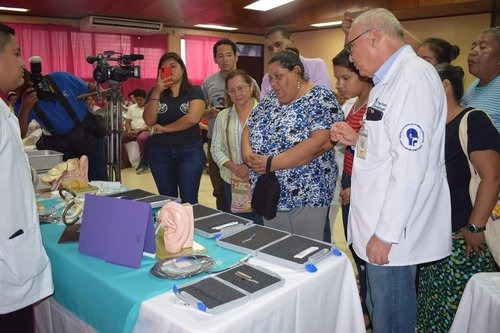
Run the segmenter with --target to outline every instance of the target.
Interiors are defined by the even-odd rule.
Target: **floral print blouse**
[[[264,156],[275,156],[290,149],[302,141],[310,137],[311,133],[318,130],[329,130],[334,122],[344,121],[344,115],[332,91],[322,86],[315,86],[303,96],[287,105],[281,105],[274,92],[270,92],[258,105],[252,112],[247,122],[251,147],[254,152]],[[334,192],[338,171],[334,158],[334,149],[328,151],[304,165],[292,168],[275,171],[280,182],[281,190],[278,206],[278,210],[288,210],[299,207],[321,207],[330,205]],[[260,175],[250,170],[250,179],[253,186]]]

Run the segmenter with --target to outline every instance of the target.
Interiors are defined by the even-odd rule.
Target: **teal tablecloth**
[[[169,280],[156,278],[148,272],[156,261],[152,258],[144,257],[140,268],[135,269],[108,263],[102,260],[78,253],[78,243],[68,243],[58,244],[59,238],[65,226],[52,224],[41,226],[43,241],[47,253],[51,261],[55,289],[54,298],[62,305],[98,331],[104,333],[131,332],[137,319],[142,301],[167,291],[171,289],[174,284],[183,284],[200,278],[200,275],[180,280]],[[216,260],[223,262],[215,269],[222,269],[236,263],[243,255],[223,248],[217,247],[213,239],[206,239],[195,235],[195,241],[207,248],[207,253]]]

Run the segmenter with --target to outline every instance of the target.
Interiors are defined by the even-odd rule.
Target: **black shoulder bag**
[[[273,156],[267,158],[266,167],[266,172],[258,178],[252,196],[252,208],[266,219],[270,220],[276,216],[278,203],[280,195],[280,184],[274,172],[270,172],[270,169]]]

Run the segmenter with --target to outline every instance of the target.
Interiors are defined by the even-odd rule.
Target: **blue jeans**
[[[371,319],[373,333],[414,333],[416,322],[416,287],[415,285],[416,265],[402,266],[380,266],[366,263],[367,283],[367,290],[366,303]]]
[[[205,155],[201,143],[201,139],[178,146],[156,145],[150,145],[149,150],[149,165],[158,190],[160,194],[175,197],[179,197],[179,191],[182,203],[189,203],[193,204],[198,203],[198,193],[202,174],[205,162]]]
[[[244,218],[248,219],[253,220],[254,224],[263,225],[263,219],[261,215],[256,212],[251,212],[249,213],[231,213]],[[226,198],[226,202],[230,205],[232,201],[232,197],[231,186],[230,184],[224,181],[223,180],[224,189],[224,193]]]

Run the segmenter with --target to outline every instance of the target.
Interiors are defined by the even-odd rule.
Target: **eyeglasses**
[[[242,93],[246,91],[249,87],[249,85],[241,85],[234,88],[233,88],[226,90],[226,93],[229,95],[233,95],[237,93]]]
[[[370,31],[372,29],[370,29],[363,32],[346,44],[345,43],[344,47],[350,55],[351,54],[353,43],[362,36]]]

